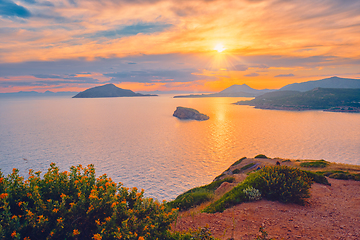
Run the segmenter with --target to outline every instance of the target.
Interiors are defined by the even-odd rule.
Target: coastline
[[[246,101],[240,101],[233,104],[238,105],[243,105],[252,106],[257,109],[272,110],[296,111],[307,111],[318,110],[330,112],[341,112],[356,113],[360,113],[360,107],[340,106],[333,107],[329,108],[314,108],[303,106],[305,107],[299,106],[283,106],[265,105],[261,104],[257,105],[258,104],[252,104]]]

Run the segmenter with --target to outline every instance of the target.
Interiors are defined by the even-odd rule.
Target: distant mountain
[[[195,94],[174,96],[174,98],[194,98],[213,97],[253,97],[258,96],[267,92],[276,91],[267,89],[261,90],[254,89],[245,84],[241,84],[243,85],[233,85],[225,89],[218,93],[208,94]]]
[[[311,90],[315,88],[359,88],[360,90],[360,79],[352,79],[336,77],[335,76],[333,77],[320,80],[297,83],[290,84],[285,86],[280,89],[282,91],[288,90],[299,91],[303,92]]]
[[[241,84],[243,85],[233,85],[225,89],[218,93],[224,93],[226,94],[231,93],[248,93],[258,95],[268,92],[275,91],[273,90],[266,89],[260,90],[254,89],[245,84]]]
[[[55,92],[47,91],[43,93],[34,91],[19,91],[21,92],[7,93],[0,93],[0,97],[22,97],[39,96],[72,96],[77,93],[75,92],[69,92],[65,91],[61,92]]]
[[[77,95],[73,96],[73,98],[94,98],[113,97],[124,97],[145,96],[156,96],[158,95],[154,95],[146,94],[136,93],[130,90],[116,87],[114,84],[108,84],[100,86],[99,86],[92,88],[86,90],[77,94]]]
[[[343,112],[360,112],[360,89],[348,89],[340,88],[336,89],[324,88],[316,88],[306,92],[292,91],[277,91],[261,95],[250,101],[240,101],[234,104],[241,105],[249,105],[254,106],[257,108],[266,109],[289,110],[321,110]]]

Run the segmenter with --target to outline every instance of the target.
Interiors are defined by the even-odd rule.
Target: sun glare
[[[224,51],[225,50],[227,49],[225,48],[224,47],[222,43],[218,43],[215,47],[214,50],[218,51],[220,53]]]

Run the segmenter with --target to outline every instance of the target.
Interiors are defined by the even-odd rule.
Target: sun
[[[222,43],[218,43],[214,48],[214,50],[218,51],[220,53],[224,51],[225,50],[227,49],[225,48],[224,47]]]

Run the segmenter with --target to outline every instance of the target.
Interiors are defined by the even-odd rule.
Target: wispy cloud
[[[293,74],[281,74],[274,76],[275,77],[292,77],[296,75]]]
[[[104,37],[106,38],[113,39],[120,38],[126,36],[131,36],[136,35],[140,33],[145,34],[150,34],[158,32],[161,32],[168,28],[172,26],[171,24],[161,23],[136,23],[136,24],[124,26],[120,26],[112,30],[100,31],[94,33],[81,35],[77,37],[94,38],[96,39]]]
[[[86,1],[72,0],[0,0],[0,77],[16,78],[18,82],[30,76],[34,84],[44,84],[38,81],[70,81],[70,77],[78,77],[78,72],[91,72],[88,77],[100,80],[98,84],[108,81],[112,81],[119,84],[132,83],[131,87],[150,85],[188,87],[192,84],[196,88],[220,88],[233,84],[251,83],[270,88],[290,83],[295,76],[289,76],[288,72],[296,73],[296,78],[306,79],[315,75],[331,75],[336,72],[346,74],[359,71],[360,58],[356,50],[360,48],[359,36],[360,32],[360,1],[346,0],[334,0],[318,1],[308,0],[298,1],[276,0],[198,0],[186,1],[164,0],[90,0]],[[213,50],[217,43],[222,43],[226,49],[221,56]],[[79,83],[79,87],[92,84],[90,78],[88,83]],[[262,72],[268,72],[256,78]]]
[[[257,73],[251,73],[243,76],[248,77],[256,77],[260,75]]]

